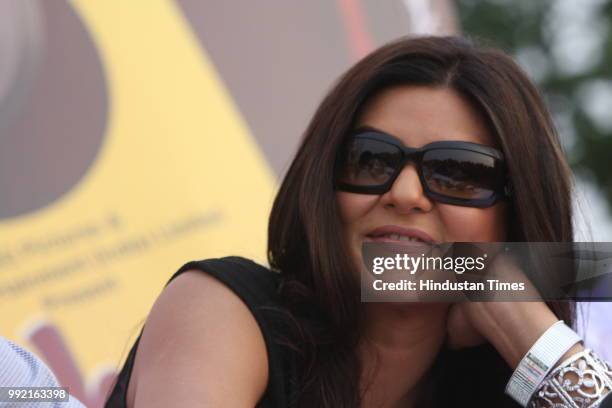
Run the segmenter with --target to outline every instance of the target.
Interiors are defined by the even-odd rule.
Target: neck
[[[448,310],[448,304],[422,303],[369,303],[364,305],[365,327],[359,349],[362,367],[360,386],[362,395],[362,406],[393,407],[415,407],[420,388],[443,343],[446,333],[446,314]]]

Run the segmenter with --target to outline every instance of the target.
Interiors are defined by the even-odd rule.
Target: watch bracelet
[[[575,344],[582,341],[579,335],[564,323],[563,320],[559,320],[548,328],[538,339],[527,352],[514,371],[506,386],[505,392],[523,407],[527,407],[530,400],[538,389],[549,373],[557,364],[561,357]]]

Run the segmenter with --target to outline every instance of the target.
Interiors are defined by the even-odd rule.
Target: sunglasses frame
[[[429,188],[422,170],[422,158],[426,152],[439,149],[464,150],[478,153],[491,157],[503,165],[505,161],[502,153],[498,150],[489,146],[463,141],[438,141],[430,143],[420,148],[411,148],[404,145],[402,141],[395,137],[376,129],[362,128],[353,133],[350,139],[368,139],[386,143],[398,148],[402,155],[400,163],[388,180],[384,184],[373,186],[362,186],[339,182],[335,179],[334,188],[343,191],[364,194],[383,194],[390,190],[395,181],[409,160],[414,163],[424,192],[432,200],[443,203],[461,206],[485,208],[491,206],[501,199],[511,197],[512,187],[506,178],[503,186],[493,192],[491,196],[484,199],[467,199],[455,197],[451,197],[437,193]]]

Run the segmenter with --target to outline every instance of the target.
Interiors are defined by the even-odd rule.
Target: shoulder
[[[31,353],[18,345],[0,336],[0,359],[3,363],[0,366],[0,384],[4,385],[21,386],[57,386],[57,380],[47,367],[35,356]]]
[[[0,362],[0,386],[27,387],[59,387],[60,385],[51,370],[42,361],[29,351],[10,341],[0,336]],[[70,395],[68,403],[65,404],[66,408],[82,408],[83,406],[74,396]]]
[[[169,283],[188,270],[198,270],[214,277],[231,289],[248,304],[252,302],[258,304],[267,301],[275,296],[279,281],[279,274],[251,260],[242,257],[234,256],[219,258],[188,262],[179,269],[170,279]]]
[[[200,405],[204,403],[214,406],[243,405],[254,405],[264,393],[268,380],[268,359],[264,337],[252,310],[257,303],[263,301],[257,289],[251,288],[249,282],[258,282],[264,287],[273,283],[271,271],[243,258],[231,257],[219,259],[192,262],[185,265],[173,276],[156,301],[145,324],[135,360],[133,376],[128,399],[144,406]],[[250,288],[244,292],[242,286]]]

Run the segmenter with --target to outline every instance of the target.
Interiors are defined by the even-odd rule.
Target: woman
[[[503,393],[511,373],[537,339],[560,318],[571,326],[575,319],[573,303],[514,302],[510,303],[360,303],[359,272],[362,242],[416,239],[429,242],[486,241],[572,241],[572,218],[570,198],[570,172],[549,115],[538,92],[514,62],[500,51],[475,47],[463,39],[431,37],[399,40],[374,51],[344,74],[318,107],[275,200],[269,222],[268,258],[272,271],[238,257],[187,263],[172,278],[156,302],[116,384],[107,406],[315,407],[518,406]],[[425,164],[409,161],[394,169],[371,170],[381,163],[352,161],[347,155],[360,147],[353,141],[367,133],[400,146],[421,147],[440,141],[470,143],[476,149],[494,149],[504,156],[505,174],[515,193],[501,188],[499,177],[485,186],[492,193],[465,198],[454,186],[435,185],[423,173]],[[564,358],[583,349],[579,343],[569,348]]]

